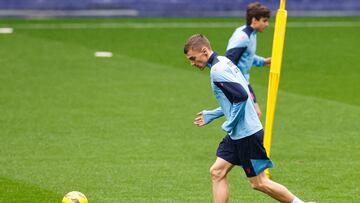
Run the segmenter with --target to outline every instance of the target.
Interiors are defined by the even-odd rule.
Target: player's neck
[[[251,24],[248,26],[252,28],[252,29],[257,31],[257,29],[255,25]]]

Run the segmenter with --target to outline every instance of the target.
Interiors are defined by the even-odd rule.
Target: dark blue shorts
[[[267,168],[272,168],[273,166],[272,161],[269,159],[263,146],[263,140],[264,132],[265,131],[261,130],[256,133],[250,136],[236,140],[232,140],[229,135],[226,135],[220,143],[216,155],[234,165],[241,166],[244,170],[247,177],[253,177],[258,175],[263,172]]]

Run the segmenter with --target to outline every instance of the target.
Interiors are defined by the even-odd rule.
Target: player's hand
[[[199,127],[205,126],[205,123],[204,119],[203,114],[204,113],[200,112],[198,114],[197,112],[197,117],[195,119],[194,124]]]
[[[267,57],[269,58],[265,58],[264,65],[265,66],[270,67],[271,63],[271,57]]]

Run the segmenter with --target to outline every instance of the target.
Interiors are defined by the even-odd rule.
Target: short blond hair
[[[199,51],[204,47],[206,47],[211,50],[211,46],[209,41],[204,35],[200,34],[194,34],[188,39],[184,47],[184,54],[187,54],[189,50],[192,50]]]

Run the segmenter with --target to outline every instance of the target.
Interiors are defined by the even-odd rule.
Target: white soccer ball
[[[62,201],[62,203],[88,203],[88,201],[86,197],[83,193],[77,191],[74,191],[67,193],[64,197]]]

